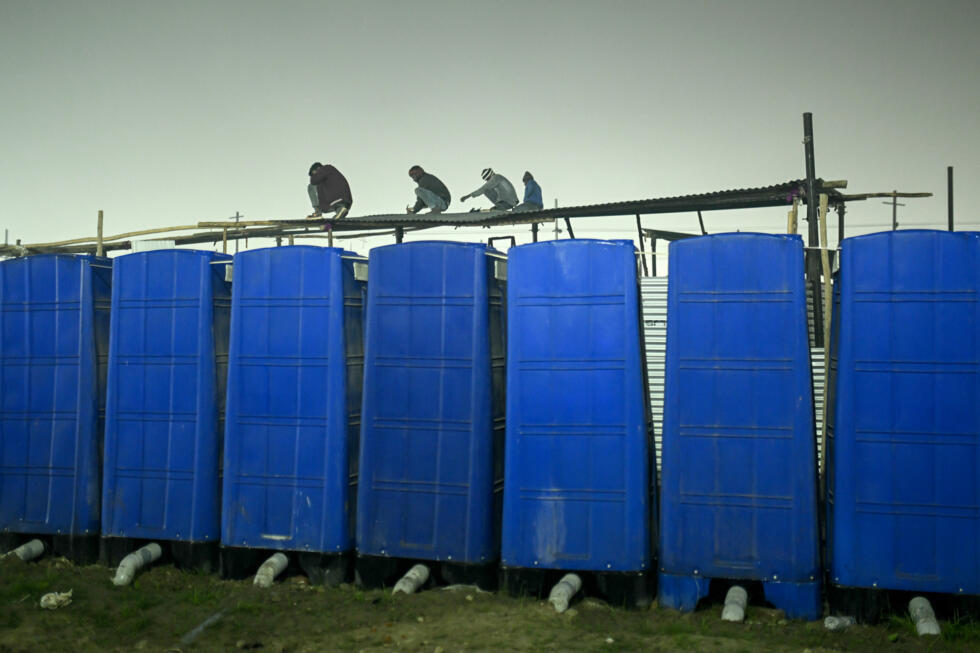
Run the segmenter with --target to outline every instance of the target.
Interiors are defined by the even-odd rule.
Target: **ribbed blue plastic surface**
[[[357,460],[363,363],[363,282],[355,280],[353,258],[339,249],[304,246],[292,246],[246,251],[235,256],[225,440],[222,516],[222,543],[227,546],[326,552],[350,550],[353,546]]]
[[[111,262],[86,256],[40,255],[0,262],[0,482],[0,530],[20,533],[84,535],[99,532],[102,429],[100,413],[104,406],[105,355],[108,341]]]
[[[498,551],[500,452],[503,440],[503,284],[494,274],[502,259],[489,254],[485,245],[442,242],[417,242],[377,248],[370,251],[370,273],[358,497],[357,548],[361,554],[474,563],[495,561]]]
[[[219,540],[221,426],[218,418],[223,411],[230,307],[230,284],[224,281],[226,255],[194,250],[158,250],[121,256],[114,260],[113,289],[106,418],[102,535],[199,542]]]
[[[980,246],[974,234],[915,230],[882,233],[845,239],[842,244],[840,311],[835,417],[828,483],[830,577],[836,585],[980,595],[980,360],[980,303]]]
[[[663,438],[660,566],[667,575],[754,579],[783,583],[809,583],[819,577],[816,458],[811,378],[807,332],[803,245],[801,237],[742,233],[705,236],[671,243]],[[810,608],[820,610],[812,602],[820,590],[812,587]],[[779,606],[791,612],[800,606]]]
[[[509,249],[506,453],[502,561],[505,566],[607,571],[641,571],[651,568],[651,512],[655,501],[651,479],[652,444],[647,427],[640,344],[640,321],[635,252],[632,242],[577,239],[525,245]]]

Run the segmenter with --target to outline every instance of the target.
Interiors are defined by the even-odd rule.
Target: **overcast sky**
[[[307,168],[315,160],[334,164],[348,177],[354,194],[353,215],[401,212],[414,198],[408,167],[419,163],[450,186],[454,211],[486,203],[457,198],[481,184],[480,170],[488,166],[510,178],[520,191],[523,170],[532,171],[544,190],[545,206],[590,204],[768,185],[803,177],[802,113],[814,114],[817,175],[851,182],[846,192],[925,191],[936,197],[906,200],[898,215],[902,227],[946,225],[946,166],[955,166],[957,224],[980,229],[969,192],[980,174],[980,1],[877,1],[522,1],[192,2],[0,0],[0,226],[28,244],[94,234],[97,210],[104,209],[107,233],[224,219],[239,211],[248,219],[299,218],[309,213]],[[707,230],[785,230],[785,210],[781,208],[705,214]],[[891,207],[874,200],[849,205],[847,236],[890,227]],[[632,237],[634,218],[577,220],[576,236]],[[697,227],[694,215],[645,216],[644,226],[692,231]],[[486,239],[487,230],[437,229],[426,237]],[[362,251],[379,240],[353,242]]]

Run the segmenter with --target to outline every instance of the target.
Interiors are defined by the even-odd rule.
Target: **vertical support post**
[[[893,190],[892,207],[892,229],[893,231],[897,230],[898,223],[897,222],[897,208],[898,204],[897,201],[897,190]]]
[[[641,218],[638,212],[636,215],[636,222],[640,252],[641,265],[643,272],[643,276],[649,276],[648,265],[646,259],[645,253],[644,236],[641,224]]]
[[[699,224],[701,232],[701,235],[706,235],[707,233],[705,229],[702,215],[700,210],[697,211],[697,212]]]
[[[399,226],[395,228],[395,235],[396,243],[402,243],[404,235],[404,228]]]
[[[574,239],[575,237],[570,220],[570,218],[566,217],[565,216],[564,221],[570,238]]]
[[[223,230],[223,240],[222,253],[228,254],[227,253],[227,241],[228,243],[227,235],[228,231],[226,227]]]
[[[809,111],[803,114],[804,126],[804,139],[806,178],[806,194],[808,229],[808,250],[806,250],[806,276],[812,292],[815,345],[822,346],[824,341],[822,311],[820,276],[820,261],[817,250],[819,243],[817,217],[817,198],[812,115]]]
[[[651,236],[651,264],[652,276],[657,277],[657,239],[655,236]]]
[[[276,236],[275,241],[276,243],[276,247],[281,247],[282,245],[282,237],[280,236]]]
[[[947,166],[947,192],[948,214],[948,231],[954,231],[954,214],[953,191],[953,166]]]
[[[328,236],[328,246],[333,248],[334,244],[334,239],[333,235],[332,224],[327,223],[326,228]]]
[[[537,222],[533,222],[531,226],[532,228],[532,242],[538,242],[538,229],[539,227]]]
[[[838,248],[844,237],[845,212],[846,210],[844,202],[840,202],[836,208],[838,216]]]
[[[104,256],[103,237],[103,210],[98,210],[97,231],[97,239],[96,256],[100,257]]]
[[[794,197],[792,208],[788,213],[787,234],[798,234],[798,219],[799,199],[798,197]]]
[[[294,236],[293,234],[289,234],[288,237],[288,244],[289,246],[293,246],[294,244]]]

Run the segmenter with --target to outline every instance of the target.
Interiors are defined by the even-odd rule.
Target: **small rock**
[[[614,643],[614,639],[610,637],[606,637],[605,641],[607,644],[611,644]]]
[[[466,595],[465,599],[468,601],[472,601],[474,600],[472,595]]]
[[[424,622],[424,618],[422,616],[418,616],[417,618],[417,622],[422,623]]]
[[[576,609],[574,608],[569,608],[564,614],[568,617],[573,617],[578,614]]]

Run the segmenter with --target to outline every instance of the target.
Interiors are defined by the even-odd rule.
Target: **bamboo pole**
[[[832,279],[829,257],[827,227],[828,195],[822,193],[819,197],[819,222],[821,245],[820,251],[824,283],[823,302],[824,308],[823,312],[824,374],[823,398],[822,443],[822,458],[819,464],[822,473],[825,469],[825,464],[827,448],[827,425],[829,390],[830,386],[829,375],[831,347],[832,341],[831,337]]]
[[[798,233],[798,219],[799,199],[798,197],[794,197],[792,208],[788,213],[787,233],[792,234]]]
[[[104,255],[103,242],[103,210],[98,210],[97,235],[97,239],[96,256],[101,257]]]
[[[103,238],[103,244],[136,236],[167,232],[172,231],[178,231],[198,229],[198,225],[185,225],[179,226],[150,229],[124,233],[106,237]],[[24,245],[25,248],[38,248],[61,247],[76,244],[86,244],[96,240],[90,236],[85,237],[53,242],[41,243],[33,243]]]

